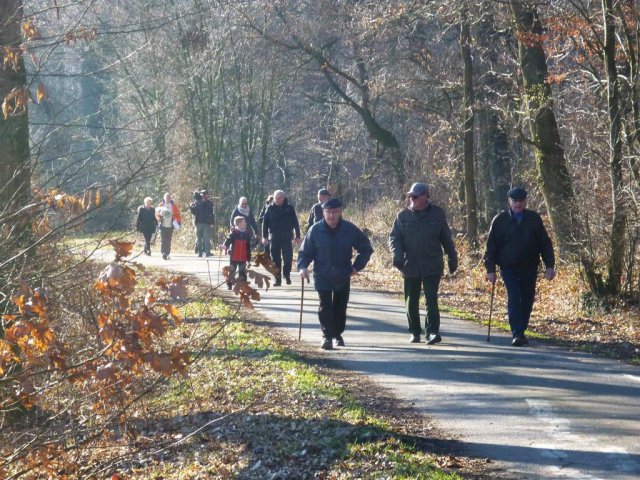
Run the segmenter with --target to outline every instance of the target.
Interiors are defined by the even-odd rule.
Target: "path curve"
[[[530,346],[521,348],[511,347],[509,335],[495,331],[490,343],[486,342],[486,329],[473,323],[443,315],[441,325],[442,343],[435,346],[409,343],[403,304],[399,297],[352,288],[345,334],[346,347],[324,352],[328,364],[362,374],[393,392],[399,398],[413,403],[418,412],[433,417],[438,428],[460,438],[466,456],[492,459],[501,467],[526,479],[637,480],[640,476],[640,368],[583,353],[571,352],[531,340]],[[293,338],[297,340],[301,285],[298,276],[292,275],[293,285],[271,288],[256,305],[258,311]],[[219,269],[226,264],[228,257],[197,258],[193,255],[175,254],[167,262],[157,256],[136,258],[140,263],[192,274],[206,281],[223,281]],[[312,287],[306,286],[303,318],[302,341],[319,345],[321,337],[317,315],[317,295]]]

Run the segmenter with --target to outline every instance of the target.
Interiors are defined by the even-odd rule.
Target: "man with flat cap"
[[[342,204],[338,199],[333,198],[322,204],[323,220],[313,224],[307,233],[299,249],[298,262],[299,274],[303,282],[309,277],[307,269],[313,261],[314,265],[313,273],[315,288],[318,293],[320,302],[318,313],[322,334],[321,348],[325,350],[333,350],[333,340],[336,346],[345,346],[342,335],[345,329],[347,307],[350,291],[350,277],[365,268],[373,251],[370,241],[360,229],[352,223],[341,218]],[[352,263],[353,249],[357,254]]]
[[[507,291],[508,301],[508,315],[512,336],[512,346],[522,346],[529,343],[525,334],[533,308],[538,268],[541,256],[546,267],[545,278],[551,281],[555,276],[554,265],[555,261],[552,243],[539,214],[527,208],[527,191],[517,185],[508,192],[508,209],[500,213],[492,220],[484,256],[487,280],[493,284],[497,281],[496,266],[500,266],[500,272]]]
[[[307,227],[306,231],[308,232],[312,225],[322,220],[323,218],[323,213],[322,204],[326,202],[331,199],[331,193],[327,188],[323,188],[318,191],[317,196],[318,202],[312,206],[307,222]]]
[[[439,284],[444,271],[443,249],[447,255],[449,271],[453,274],[458,267],[458,257],[447,220],[443,209],[429,202],[429,187],[424,183],[413,183],[407,195],[409,199],[409,206],[397,214],[389,239],[390,247],[393,257],[393,265],[403,274],[405,306],[411,336],[410,343],[420,343],[421,327],[419,308],[420,291],[423,288],[427,306],[426,325],[426,343],[432,345],[441,342],[438,297]]]

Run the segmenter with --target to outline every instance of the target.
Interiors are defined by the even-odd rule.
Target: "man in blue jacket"
[[[496,266],[500,266],[501,274],[507,291],[508,301],[508,315],[512,336],[512,346],[522,346],[529,343],[525,333],[528,325],[534,302],[538,266],[541,256],[546,266],[545,279],[552,280],[555,276],[554,265],[555,261],[552,243],[539,214],[527,208],[527,192],[521,187],[514,187],[508,193],[509,208],[496,216],[492,222],[487,242],[484,260],[488,281],[495,285],[497,279]]]
[[[323,337],[321,347],[324,351],[333,349],[333,340],[337,346],[344,346],[343,334],[346,323],[346,313],[350,290],[350,277],[356,274],[366,266],[373,251],[370,241],[360,229],[353,224],[341,218],[342,203],[335,198],[323,203],[323,220],[313,224],[307,233],[299,250],[298,263],[299,274],[303,282],[308,278],[308,266],[314,261],[314,284],[320,300],[318,315]],[[358,253],[352,263],[353,249]]]

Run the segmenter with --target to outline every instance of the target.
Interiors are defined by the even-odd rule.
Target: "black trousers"
[[[143,238],[144,236],[145,244],[144,251],[146,252],[150,252],[151,250],[151,242],[153,235],[155,231],[155,228],[151,229],[146,229],[142,230]]]
[[[270,244],[270,254],[271,258],[279,272],[286,278],[289,278],[291,272],[293,256],[293,249],[291,239],[284,239],[272,238]]]
[[[340,335],[344,332],[346,323],[346,314],[350,291],[350,282],[347,283],[338,289],[326,290],[318,290],[320,303],[318,313],[321,329],[324,337],[331,338]]]

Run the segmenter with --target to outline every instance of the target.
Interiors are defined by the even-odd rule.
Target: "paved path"
[[[414,403],[417,410],[434,418],[439,428],[452,434],[461,441],[467,456],[493,459],[502,467],[527,479],[607,479],[636,480],[640,478],[640,369],[586,354],[567,351],[532,341],[530,347],[516,348],[510,346],[510,338],[505,333],[495,332],[490,343],[486,343],[486,328],[451,317],[443,317],[441,328],[443,342],[435,346],[409,343],[402,301],[397,297],[352,289],[345,338],[346,347],[323,353],[328,363],[366,375],[375,382],[393,391],[397,397]],[[293,274],[293,285],[273,288],[263,293],[257,309],[273,323],[297,339],[299,315],[300,279]],[[191,255],[173,255],[169,262],[156,257],[139,257],[141,263],[159,265],[197,275],[208,281],[208,262],[213,282],[217,280],[217,268],[226,263],[226,259],[199,259]],[[319,346],[320,332],[317,317],[317,296],[311,287],[306,287],[302,340]]]

